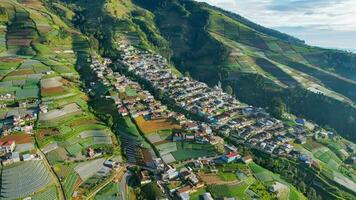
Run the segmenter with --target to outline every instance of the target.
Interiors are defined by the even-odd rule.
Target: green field
[[[80,144],[76,143],[76,144],[66,147],[67,152],[73,156],[77,155],[80,151],[81,153],[82,148],[83,148]]]
[[[219,171],[218,174],[219,178],[224,181],[233,181],[237,180],[237,178],[235,174],[236,173],[226,172]]]
[[[183,143],[179,142],[176,143],[177,150],[172,152],[173,157],[178,161],[194,158],[204,157],[206,156],[207,157],[211,156],[216,155],[216,151],[215,151],[214,147],[208,144],[200,144],[184,142]]]
[[[234,185],[214,185],[208,186],[208,188],[207,190],[211,193],[214,198],[228,197],[243,198],[247,198],[247,196],[245,192],[249,186],[249,185],[244,182],[242,182],[242,183]]]
[[[117,195],[120,190],[119,184],[117,183],[110,183],[97,193],[94,199],[97,200],[104,200],[102,199],[109,200],[113,200],[118,198]]]
[[[283,196],[287,196],[290,200],[295,199],[305,200],[306,199],[303,194],[296,190],[296,188],[292,185],[285,181],[286,180],[281,179],[279,175],[275,174],[268,170],[254,163],[250,163],[249,166],[252,171],[257,179],[267,186],[271,186],[276,182],[278,182],[288,187],[289,190],[288,193],[283,195]]]
[[[190,199],[193,200],[199,200],[201,199],[201,195],[202,195],[207,192],[206,188],[201,188],[199,189],[195,192],[191,194],[190,195]]]
[[[54,200],[58,199],[57,192],[57,190],[55,186],[52,186],[48,188],[41,192],[37,193],[31,197],[34,200],[50,200],[48,199]]]
[[[321,147],[323,148],[320,148],[313,150],[313,153],[316,158],[325,163],[332,169],[337,171],[339,167],[342,162],[331,150],[325,147]]]
[[[73,193],[75,188],[74,188],[77,181],[78,181],[79,177],[74,171],[75,170],[73,170],[64,181],[63,184],[64,192],[67,198],[70,198]]]

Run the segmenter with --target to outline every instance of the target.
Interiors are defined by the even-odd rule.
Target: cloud
[[[294,11],[312,10],[316,8],[321,8],[330,6],[334,6],[336,4],[342,3],[348,0],[272,0],[269,5],[269,9],[283,12]]]
[[[295,35],[308,42],[314,44],[318,44],[318,38],[313,36],[313,41],[311,41],[305,36],[311,32],[309,31],[318,31],[319,34],[332,35],[336,37],[335,33],[346,37],[350,41],[349,44],[355,44],[356,35],[353,36],[349,33],[355,33],[356,29],[356,5],[355,0],[199,0],[239,14],[261,25],[283,31],[290,34],[295,34],[295,32],[289,32],[295,27],[300,27],[299,34]],[[344,39],[338,39],[340,42],[340,46],[345,44]],[[290,29],[280,29],[280,27],[290,27]],[[306,31],[309,30],[304,36],[302,30]],[[329,38],[329,40],[334,40],[334,38]]]

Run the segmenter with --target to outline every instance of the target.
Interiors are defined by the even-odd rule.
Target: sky
[[[356,0],[198,0],[236,13],[258,24],[284,32],[306,41],[307,44],[324,47],[344,49],[352,50],[356,51]]]

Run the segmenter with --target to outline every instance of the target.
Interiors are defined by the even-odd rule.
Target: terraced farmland
[[[51,176],[42,162],[43,161],[28,161],[12,166],[6,167],[4,168],[1,176],[2,180],[1,191],[1,195],[2,199],[12,199],[23,198],[33,194],[54,183]]]
[[[76,185],[79,180],[79,176],[73,171],[70,173],[69,174],[64,181],[63,185],[64,189],[64,192],[67,198],[70,198],[72,195],[77,185]]]
[[[53,200],[57,200],[58,198],[57,194],[57,190],[55,186],[52,186],[48,188],[43,191],[38,193],[31,197],[32,199],[33,200],[49,200],[49,199]]]
[[[32,43],[34,39],[38,37],[35,24],[30,20],[28,12],[20,7],[15,8],[15,17],[14,19],[8,27],[7,36],[7,47],[9,52],[13,54],[26,55],[35,55],[35,53],[31,47],[31,43]]]

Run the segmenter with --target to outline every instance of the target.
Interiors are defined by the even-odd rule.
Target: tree
[[[145,199],[150,200],[154,200],[159,199],[163,197],[164,197],[164,195],[158,186],[156,182],[152,182],[147,184],[143,186],[142,185],[141,192],[142,190],[142,195]]]
[[[233,95],[233,88],[229,85],[228,84],[225,88],[225,92],[230,95]]]
[[[306,191],[306,186],[304,182],[302,181],[300,181],[298,185],[299,190],[303,193],[307,192]]]
[[[319,197],[316,192],[314,188],[309,188],[309,189],[307,193],[307,198],[310,200],[319,200]]]
[[[271,115],[279,119],[281,119],[283,115],[286,111],[286,105],[281,98],[273,98],[271,104],[269,111],[270,111]]]
[[[187,71],[185,71],[184,74],[185,77],[187,77],[191,78],[191,76],[189,72]]]

